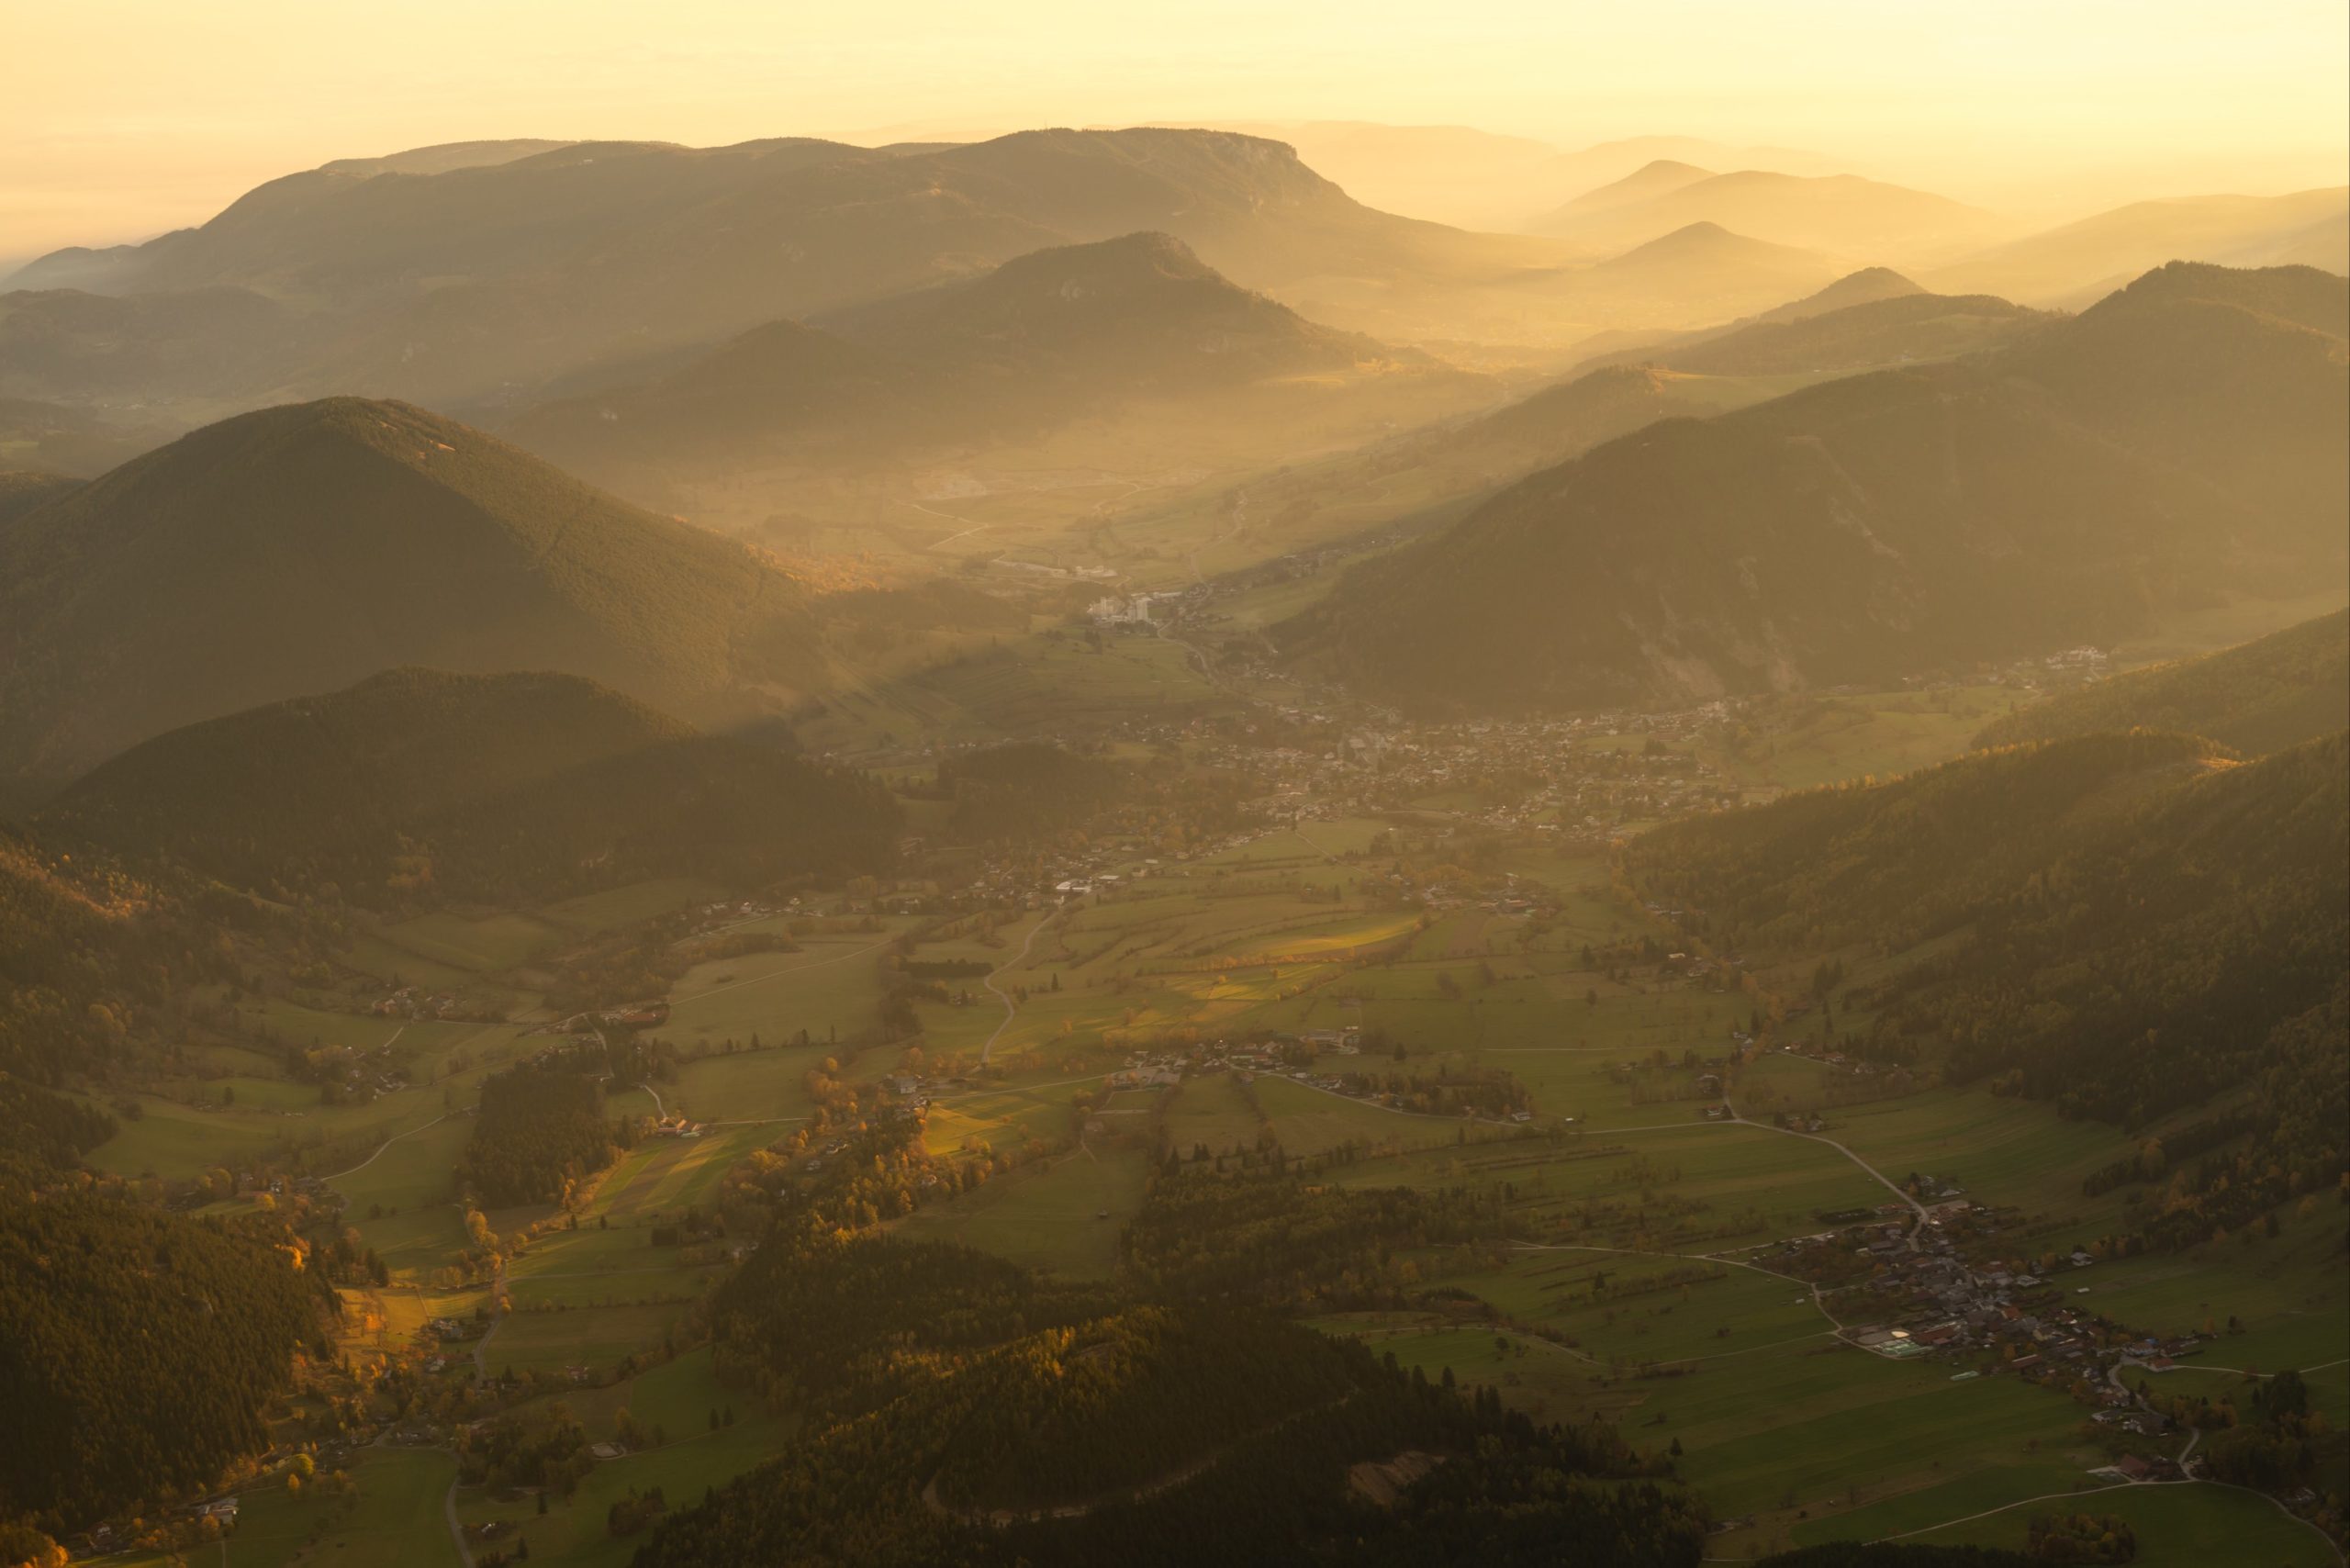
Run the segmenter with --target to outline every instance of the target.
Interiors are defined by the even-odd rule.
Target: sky
[[[328,161],[445,141],[512,137],[646,139],[709,145],[791,133],[871,141],[904,135],[968,136],[1034,126],[1334,118],[1473,126],[1573,148],[1621,136],[1674,133],[1819,150],[1868,172],[2015,211],[2215,190],[2279,191],[2350,178],[2350,6],[2342,0],[1199,0],[1145,6],[1127,0],[879,0],[817,7],[798,0],[411,0],[369,7],[338,0],[0,0],[0,260],[73,243],[113,243],[200,221],[262,180]]]

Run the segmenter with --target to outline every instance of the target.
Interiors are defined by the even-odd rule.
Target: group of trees
[[[937,766],[935,793],[955,802],[953,823],[957,835],[969,840],[1015,842],[1043,838],[1079,826],[1127,794],[1135,779],[1127,768],[1044,743],[1013,743],[946,758]]]
[[[562,1202],[578,1181],[611,1163],[616,1152],[612,1129],[604,1119],[599,1083],[583,1072],[560,1065],[524,1064],[485,1080],[475,1128],[456,1169],[461,1182],[479,1204],[495,1207]]]
[[[1465,1192],[1424,1192],[1408,1188],[1356,1189],[1319,1186],[1295,1171],[1270,1168],[1228,1177],[1181,1167],[1154,1175],[1145,1204],[1122,1238],[1123,1264],[1137,1289],[1178,1298],[1247,1302],[1281,1309],[1333,1310],[1401,1304],[1421,1277],[1409,1253],[1496,1233],[1500,1221],[1489,1200]]]

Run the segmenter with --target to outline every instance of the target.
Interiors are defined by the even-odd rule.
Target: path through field
[[[1054,910],[1031,929],[1019,952],[1010,960],[991,971],[983,980],[983,986],[1002,1001],[1005,1010],[1005,1017],[982,1045],[979,1062],[983,1068],[989,1061],[993,1045],[1016,1016],[1016,1007],[1011,995],[996,984],[996,976],[1019,966],[1028,956],[1037,936],[1061,913],[1066,905],[1057,905]]]

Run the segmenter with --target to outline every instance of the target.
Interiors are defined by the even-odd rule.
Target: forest
[[[0,1518],[62,1536],[104,1516],[210,1484],[230,1462],[267,1447],[264,1411],[287,1383],[297,1349],[323,1346],[320,1325],[329,1302],[302,1270],[299,1250],[281,1224],[263,1215],[235,1223],[185,1219],[99,1194],[60,1191],[0,1193]]]
[[[458,1178],[478,1204],[496,1207],[562,1202],[580,1181],[609,1165],[616,1154],[612,1130],[603,1117],[601,1091],[594,1079],[562,1065],[526,1064],[484,1080],[476,1122],[457,1168]]]

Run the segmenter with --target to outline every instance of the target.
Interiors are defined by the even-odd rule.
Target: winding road
[[[1069,906],[1059,903],[1030,930],[1019,952],[1004,964],[996,968],[982,981],[983,986],[1002,1002],[1006,1015],[980,1047],[979,1062],[982,1067],[988,1065],[993,1046],[1016,1017],[1016,1006],[1012,996],[996,983],[996,977],[1020,966],[1027,959],[1036,938]]]

